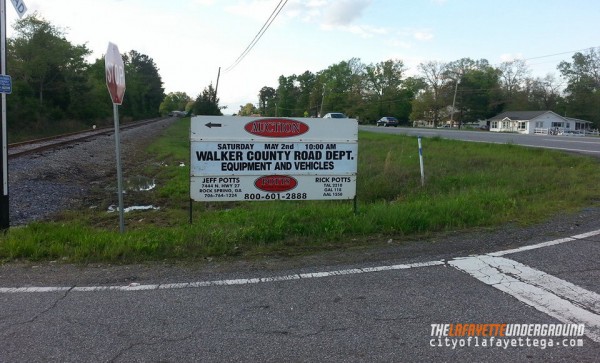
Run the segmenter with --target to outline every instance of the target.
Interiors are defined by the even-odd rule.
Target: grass
[[[361,132],[359,136],[359,157],[357,187],[359,213],[354,214],[352,201],[194,203],[194,224],[188,224],[189,186],[189,118],[178,122],[146,150],[152,162],[145,162],[139,173],[155,178],[159,187],[151,192],[129,193],[124,197],[126,205],[156,205],[159,210],[126,213],[126,234],[118,234],[118,216],[104,208],[115,201],[105,200],[96,210],[83,206],[80,210],[63,214],[53,222],[33,223],[25,227],[11,228],[0,240],[0,258],[4,260],[61,260],[80,263],[99,262],[124,263],[166,260],[191,261],[209,257],[273,254],[293,255],[376,243],[392,238],[400,241],[434,233],[483,227],[492,227],[511,222],[523,225],[539,222],[557,213],[574,211],[598,203],[600,191],[592,187],[600,176],[597,159],[571,155],[550,150],[525,148],[510,144],[505,145],[470,143],[434,138],[423,139],[426,185],[421,185],[416,137]]]

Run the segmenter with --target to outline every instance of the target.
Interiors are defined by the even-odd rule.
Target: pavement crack
[[[58,297],[50,306],[38,313],[28,320],[9,325],[7,326],[11,328],[33,323],[42,316],[46,314],[56,308],[60,302],[64,300],[69,294],[75,286],[72,286],[61,295],[63,296]]]
[[[138,347],[145,346],[152,346],[164,343],[173,343],[182,342],[190,339],[194,337],[197,332],[200,328],[192,330],[189,334],[179,337],[175,338],[161,337],[154,337],[148,338],[153,341],[139,341],[130,343],[129,345],[118,351],[114,357],[108,361],[112,363],[116,362],[127,353],[132,350]],[[128,361],[127,359],[124,360]]]

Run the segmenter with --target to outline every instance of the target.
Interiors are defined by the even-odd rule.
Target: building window
[[[555,128],[563,128],[564,126],[564,122],[552,122],[552,127]]]
[[[538,128],[543,128],[544,124],[544,122],[542,121],[536,121],[535,127]]]
[[[491,124],[491,128],[496,129],[498,128],[498,121],[492,121]]]
[[[518,130],[526,130],[526,122],[522,121],[518,123]]]

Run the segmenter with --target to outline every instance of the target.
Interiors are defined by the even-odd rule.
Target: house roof
[[[593,122],[584,120],[560,116],[552,111],[546,110],[544,111],[507,111],[492,117],[488,121],[499,121],[503,120],[507,118],[511,120],[529,121],[547,113],[553,114],[567,121],[585,123],[591,124]]]
[[[593,122],[584,120],[568,117],[566,117],[564,118],[570,121],[583,123],[587,123],[591,124]]]
[[[513,120],[530,120],[535,118],[541,115],[553,111],[507,111],[509,112],[504,112],[493,117],[489,119],[490,121],[497,120],[502,120],[506,118]]]

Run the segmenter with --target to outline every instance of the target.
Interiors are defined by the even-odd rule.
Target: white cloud
[[[371,0],[340,0],[335,2],[326,8],[324,19],[326,25],[339,26],[346,26],[353,23],[353,22],[361,17],[364,10],[371,4]]]
[[[434,38],[434,34],[428,31],[415,31],[413,35],[415,39],[416,39],[420,41],[428,41],[433,39]]]
[[[503,62],[511,62],[515,60],[522,59],[524,58],[522,53],[518,53],[514,54],[510,53],[505,53],[500,55],[500,61]]]

